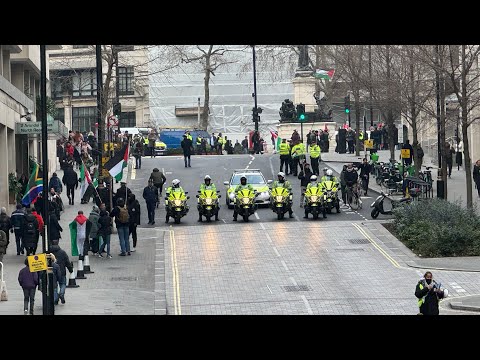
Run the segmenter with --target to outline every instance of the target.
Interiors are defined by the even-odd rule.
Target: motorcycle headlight
[[[277,202],[282,202],[283,200],[283,196],[280,195],[275,197]]]
[[[174,205],[178,207],[182,205],[182,200],[177,199],[175,200],[174,201]]]
[[[205,200],[205,204],[210,205],[213,203],[213,199],[211,198],[206,198]]]
[[[312,195],[310,198],[310,199],[312,202],[316,202],[318,199],[319,198],[315,195]]]
[[[244,204],[248,204],[250,201],[250,199],[248,197],[244,197],[243,199],[242,197],[242,201]]]

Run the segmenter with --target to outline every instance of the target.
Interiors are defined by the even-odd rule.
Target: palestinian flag
[[[275,149],[273,149],[278,151],[279,147],[279,144],[281,143],[281,139],[278,135],[278,134],[273,131],[270,131],[273,138],[275,142]],[[279,141],[280,139],[280,142]]]
[[[95,188],[99,187],[98,186],[98,179],[99,175],[98,168],[97,166],[95,169],[94,176],[93,180],[92,178],[92,183]]]
[[[121,181],[123,176],[123,168],[127,167],[129,156],[129,145],[124,145],[120,151],[112,158],[107,162],[105,164],[105,168],[109,171],[110,175],[116,179],[117,181]]]
[[[335,71],[334,69],[328,70],[317,69],[315,73],[315,78],[318,78],[332,80]]]
[[[80,191],[80,196],[82,199],[88,187],[92,182],[92,180],[89,173],[86,168],[85,164],[82,161],[82,164],[80,168],[80,184],[81,182]]]
[[[36,201],[38,194],[43,191],[43,178],[38,164],[35,162],[33,170],[28,183],[26,192],[21,201],[24,206],[28,206]]]

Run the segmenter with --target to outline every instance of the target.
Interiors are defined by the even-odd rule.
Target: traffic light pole
[[[97,108],[98,140],[98,148],[99,152],[98,157],[98,169],[99,177],[101,177],[103,173],[103,165],[102,160],[104,149],[104,130],[105,126],[103,117],[102,116],[102,91],[103,87],[102,68],[102,64],[101,45],[96,45],[96,65],[97,87]]]
[[[254,114],[253,114],[255,125],[255,131],[258,131],[259,127],[259,118],[257,106],[257,100],[256,81],[256,60],[255,49],[255,45],[252,45],[253,57],[253,71],[254,91],[253,95],[254,99]]]

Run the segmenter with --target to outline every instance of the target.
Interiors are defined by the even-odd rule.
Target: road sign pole
[[[303,122],[301,122],[301,141],[303,144]]]

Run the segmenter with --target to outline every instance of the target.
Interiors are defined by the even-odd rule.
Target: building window
[[[119,94],[122,95],[133,95],[134,93],[133,85],[134,73],[133,67],[119,67],[118,71],[119,75]]]
[[[73,45],[73,49],[79,49],[88,48],[88,45]]]
[[[53,78],[51,79],[52,97],[55,99],[60,99],[63,97],[62,84],[62,79],[58,78]]]
[[[73,97],[96,96],[96,90],[97,86],[96,81],[96,73],[92,68],[87,70],[81,70],[77,72],[72,76],[73,90]]]
[[[122,112],[120,117],[120,121],[119,122],[120,128],[129,127],[135,127],[136,125],[136,115],[135,111],[131,112]]]
[[[63,123],[64,125],[65,121],[65,113],[64,108],[57,108],[57,113],[54,119],[55,120],[57,120]]]
[[[97,119],[96,112],[96,107],[79,107],[75,108],[72,108],[72,130],[77,131],[84,132],[95,131],[95,124]]]

